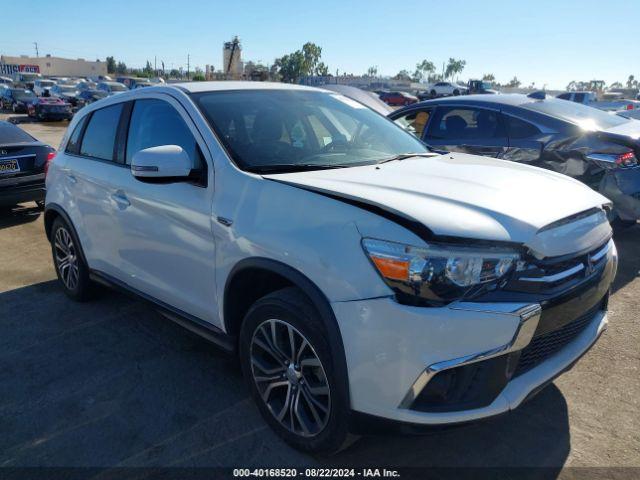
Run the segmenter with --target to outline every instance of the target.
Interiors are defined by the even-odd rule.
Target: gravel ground
[[[610,327],[593,349],[571,370],[517,411],[488,421],[418,437],[365,437],[347,450],[327,460],[308,456],[287,447],[267,428],[249,398],[236,363],[206,342],[160,316],[146,305],[108,290],[93,302],[78,304],[68,300],[57,286],[40,212],[28,203],[0,216],[0,467],[53,466],[79,467],[96,466],[255,466],[322,465],[465,467],[546,467],[549,475],[575,479],[591,471],[566,467],[640,467],[640,330],[638,322],[640,307],[640,226],[616,236],[620,257],[620,267],[610,304]],[[67,122],[59,124],[22,124],[25,130],[57,147]],[[618,478],[639,477],[640,469],[617,471]],[[603,479],[612,470],[591,470]]]

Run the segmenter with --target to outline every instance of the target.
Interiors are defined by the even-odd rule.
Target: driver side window
[[[135,100],[130,122],[126,150],[126,164],[130,166],[133,155],[141,150],[152,147],[166,145],[177,145],[183,148],[192,160],[193,169],[203,169],[203,161],[196,140],[180,115],[170,104],[162,100],[155,99]]]

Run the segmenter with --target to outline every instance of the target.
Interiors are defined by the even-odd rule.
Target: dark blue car
[[[575,103],[548,97],[541,91],[527,96],[519,94],[497,95],[475,95],[443,98],[421,102],[392,112],[389,117],[436,149],[488,156],[529,164],[571,176],[590,186],[612,200],[614,207],[611,218],[617,227],[635,225],[640,215],[640,122]]]

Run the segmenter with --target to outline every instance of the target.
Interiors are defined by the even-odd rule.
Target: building
[[[228,79],[234,79],[238,80],[242,78],[243,70],[243,64],[241,56],[242,47],[239,39],[236,35],[232,40],[223,44],[223,66],[222,70],[226,75]]]
[[[0,69],[3,71],[29,71],[47,76],[80,77],[107,75],[107,69],[106,62],[97,61],[87,61],[83,59],[68,59],[47,55],[43,57],[30,57],[26,55],[14,56],[0,55]]]

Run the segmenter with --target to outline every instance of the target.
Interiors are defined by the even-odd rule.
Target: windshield
[[[238,166],[246,170],[257,171],[277,171],[280,165],[284,171],[293,166],[341,167],[375,163],[405,153],[425,153],[429,151],[424,144],[387,119],[359,103],[341,95],[321,92],[293,90],[246,90],[240,91],[206,92],[192,95],[196,102]]]
[[[36,96],[32,91],[28,90],[12,90],[12,94],[15,99],[20,101],[24,101],[36,98]]]
[[[629,121],[628,119],[608,113],[599,109],[560,99],[549,98],[542,101],[529,103],[521,105],[524,108],[545,114],[573,123],[585,130],[599,130],[611,128],[625,123]]]

